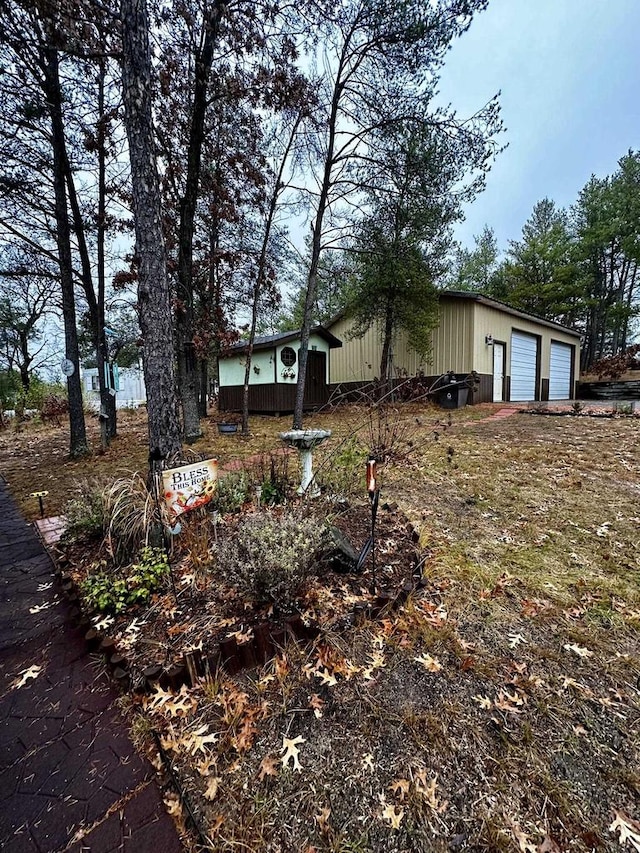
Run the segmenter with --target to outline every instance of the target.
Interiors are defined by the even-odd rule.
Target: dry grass
[[[138,709],[162,735],[215,851],[358,851],[555,851],[634,850],[633,842],[622,843],[620,825],[639,840],[639,750],[640,603],[638,421],[628,419],[552,418],[517,415],[502,421],[481,421],[487,407],[453,413],[452,418],[413,406],[399,413],[406,448],[385,465],[383,500],[398,501],[419,529],[427,584],[397,614],[337,636],[326,634],[310,651],[291,646],[263,670],[233,679],[221,675],[179,696],[159,695],[143,701]],[[16,498],[35,515],[24,496],[27,491],[49,487],[48,509],[59,507],[71,477],[144,464],[144,422],[135,417],[107,455],[87,462],[64,463],[64,437],[50,428],[0,437],[0,465]],[[252,439],[220,439],[210,431],[199,447],[224,461],[273,448],[289,420],[254,419]],[[327,455],[364,422],[362,443],[367,445],[367,414],[355,409],[316,417],[318,425],[335,430]],[[136,731],[143,737],[147,726],[138,720]]]

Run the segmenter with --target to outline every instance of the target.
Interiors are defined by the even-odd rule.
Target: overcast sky
[[[486,223],[493,227],[502,252],[510,239],[518,239],[535,202],[547,196],[563,208],[572,204],[592,173],[602,177],[615,171],[618,160],[631,148],[640,149],[640,0],[489,0],[488,10],[476,17],[469,31],[452,47],[442,74],[440,92],[461,115],[469,115],[501,89],[502,117],[507,129],[504,138],[510,145],[497,159],[487,179],[487,188],[466,211],[466,221],[455,230],[458,240],[469,248]]]

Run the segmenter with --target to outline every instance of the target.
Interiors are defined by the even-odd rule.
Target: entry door
[[[502,343],[494,342],[493,349],[493,402],[502,402],[504,399],[504,374],[505,352],[505,345]]]
[[[304,399],[304,404],[308,406],[320,406],[327,402],[328,398],[328,387],[326,381],[326,353],[314,350],[309,350],[308,355]]]

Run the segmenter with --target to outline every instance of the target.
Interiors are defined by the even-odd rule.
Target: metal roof
[[[271,335],[257,337],[254,339],[253,350],[263,350],[295,341],[300,339],[301,333],[300,329]],[[317,326],[310,329],[310,335],[314,334],[319,336],[328,343],[330,349],[342,347],[342,341],[336,337],[323,326]],[[221,357],[239,354],[246,351],[248,346],[248,340],[242,340],[226,348]]]

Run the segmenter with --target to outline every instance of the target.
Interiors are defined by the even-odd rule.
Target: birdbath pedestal
[[[319,429],[295,430],[280,433],[281,440],[288,445],[296,448],[299,454],[302,472],[301,484],[298,489],[298,494],[317,498],[320,494],[320,490],[314,479],[312,465],[312,452],[320,444],[331,436],[331,431]]]

